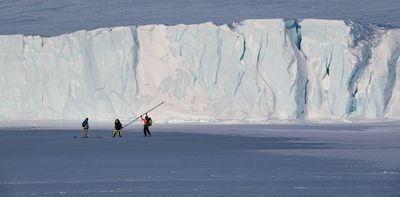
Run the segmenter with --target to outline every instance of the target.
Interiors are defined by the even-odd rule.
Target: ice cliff
[[[105,28],[88,31],[80,31],[53,37],[10,35],[0,36],[0,120],[28,120],[59,119],[74,120],[89,117],[96,120],[130,119],[163,100],[167,103],[152,114],[157,121],[166,122],[193,121],[222,121],[226,120],[251,121],[286,120],[324,120],[378,118],[400,119],[400,79],[400,29],[364,25],[348,21],[314,20],[275,20],[247,20],[236,24],[218,25],[211,23],[169,26],[157,25]]]

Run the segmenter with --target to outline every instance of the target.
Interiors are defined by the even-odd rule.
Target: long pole
[[[122,127],[123,128],[129,125],[134,122],[142,116],[146,114],[160,106],[166,102],[164,101],[160,103],[154,107],[144,113],[133,120]]]

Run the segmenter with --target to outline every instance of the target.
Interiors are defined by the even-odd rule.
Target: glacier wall
[[[400,82],[397,78],[400,73],[400,29],[384,28],[345,21],[317,20],[274,20],[247,20],[239,23],[219,26],[212,23],[173,26],[157,25],[105,28],[50,37],[16,35],[0,36],[0,120],[41,120],[54,119],[79,120],[85,117],[100,121],[118,118],[125,120],[135,117],[165,99],[166,104],[152,113],[156,120],[162,122],[201,121],[231,121],[306,120],[327,120],[377,118],[400,119]]]

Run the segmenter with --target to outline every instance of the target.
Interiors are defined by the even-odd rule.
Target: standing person
[[[152,124],[152,121],[150,117],[148,117],[147,112],[145,117],[144,119],[141,115],[140,117],[144,123],[143,125],[143,129],[144,137],[148,137],[147,136],[151,137],[151,134],[149,130],[149,126],[153,125]]]
[[[121,123],[120,123],[119,119],[116,119],[115,122],[115,129],[113,133],[113,137],[115,137],[118,132],[119,137],[122,137],[121,132],[122,132],[122,128],[123,128]]]
[[[88,138],[89,123],[88,122],[89,119],[87,117],[82,123],[83,130],[83,134],[84,134],[83,138]]]

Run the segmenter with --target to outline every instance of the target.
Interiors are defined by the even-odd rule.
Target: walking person
[[[83,138],[88,138],[89,123],[88,122],[89,119],[87,118],[82,122],[83,132]]]
[[[150,134],[149,127],[152,125],[152,121],[150,117],[148,117],[147,112],[145,118],[144,119],[141,115],[140,117],[144,123],[143,125],[143,129],[144,137],[151,137],[151,132]]]
[[[123,128],[121,123],[118,118],[117,120],[116,118],[115,123],[114,129],[115,127],[115,129],[113,133],[113,137],[115,137],[118,133],[119,137],[122,137],[121,132],[122,134],[122,128]]]

